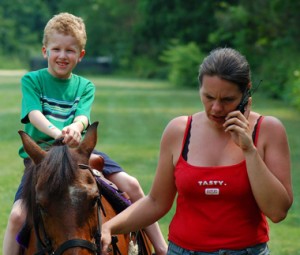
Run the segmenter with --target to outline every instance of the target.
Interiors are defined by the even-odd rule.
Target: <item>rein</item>
[[[38,242],[42,249],[33,255],[43,255],[47,254],[54,255],[61,255],[67,250],[71,248],[79,247],[87,249],[93,252],[98,255],[101,255],[101,249],[102,251],[101,242],[101,225],[102,227],[101,210],[105,216],[105,211],[103,206],[101,202],[101,193],[99,189],[99,197],[97,200],[97,213],[98,223],[97,230],[94,236],[95,243],[82,239],[74,239],[68,240],[60,245],[54,252],[50,239],[47,235],[43,221],[42,215],[40,206],[35,212],[36,216],[34,222],[34,227]],[[84,169],[88,169],[92,173],[95,178],[95,174],[96,175],[90,167],[90,166],[82,164],[78,164],[79,168]],[[113,245],[114,254],[121,253],[116,245],[117,239],[112,243]],[[41,230],[43,238],[40,234],[40,230]]]

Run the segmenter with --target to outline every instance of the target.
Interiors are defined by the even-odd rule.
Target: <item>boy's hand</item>
[[[75,123],[70,124],[72,125],[67,126],[62,129],[62,137],[64,138],[63,141],[64,143],[71,147],[77,147],[79,144],[81,140],[81,131],[77,124]]]

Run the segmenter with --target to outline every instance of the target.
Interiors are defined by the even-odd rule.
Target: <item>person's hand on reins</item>
[[[111,236],[111,232],[109,228],[105,222],[102,226],[101,237],[102,253],[104,255],[108,255],[109,253],[109,245],[110,245],[112,240]]]

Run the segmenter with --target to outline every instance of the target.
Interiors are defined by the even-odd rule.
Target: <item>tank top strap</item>
[[[182,144],[182,150],[181,154],[184,159],[185,160],[187,161],[188,148],[190,140],[190,133],[192,120],[192,116],[188,116],[188,118],[187,122],[184,136]]]
[[[259,135],[260,128],[262,121],[264,118],[264,116],[259,116],[259,118],[258,118],[253,130],[252,137],[254,145],[257,146],[258,139]]]

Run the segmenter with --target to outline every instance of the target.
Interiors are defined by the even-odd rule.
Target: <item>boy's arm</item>
[[[29,120],[33,126],[34,126],[40,131],[55,139],[56,139],[62,136],[62,134],[61,130],[56,127],[43,115],[41,111],[37,110],[32,110],[28,115]]]
[[[75,118],[73,123],[65,127],[64,127],[62,131],[56,127],[38,110],[34,110],[30,112],[28,116],[31,123],[33,125],[40,131],[46,134],[55,139],[62,137],[64,138],[63,142],[68,145],[72,147],[75,147],[79,145],[81,138],[81,134],[86,128],[88,124],[88,120],[86,116],[80,115]]]

